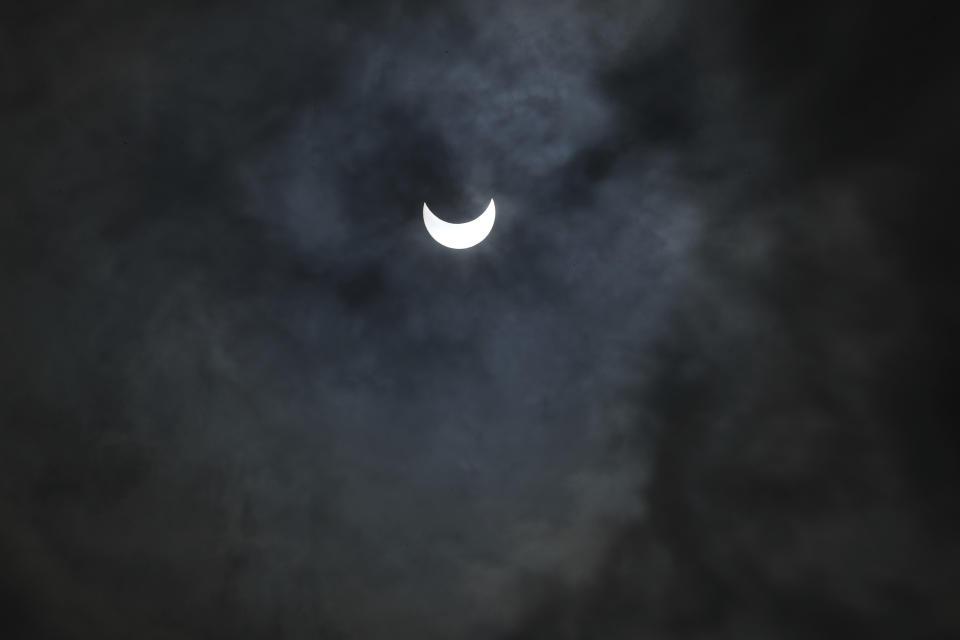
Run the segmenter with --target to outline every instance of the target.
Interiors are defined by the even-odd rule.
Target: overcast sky
[[[959,438],[950,412],[958,315],[947,216],[954,214],[960,96],[951,22],[919,3],[630,1],[400,2],[87,2],[22,2],[0,10],[0,630],[4,638],[555,640],[854,638],[938,638],[960,633]],[[453,252],[432,241],[422,225],[422,204],[452,223],[477,217],[493,197],[498,217],[490,237],[473,249]]]

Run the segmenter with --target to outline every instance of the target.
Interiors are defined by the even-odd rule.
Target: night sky
[[[151,2],[4,2],[0,24],[0,637],[7,639],[653,640],[924,639],[960,637],[960,437],[955,423],[958,311],[954,264],[960,97],[955,21],[922,2],[634,0]],[[488,239],[470,250],[450,251],[426,235],[422,203],[451,223],[474,219],[494,197],[498,219]]]

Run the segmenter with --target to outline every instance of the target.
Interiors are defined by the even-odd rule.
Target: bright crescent
[[[492,230],[495,220],[496,212],[494,202],[493,198],[484,212],[473,220],[463,223],[451,223],[441,220],[431,212],[425,202],[423,206],[423,220],[428,233],[441,245],[454,249],[465,249],[475,246],[485,239]]]

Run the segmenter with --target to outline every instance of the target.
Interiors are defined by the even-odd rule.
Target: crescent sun
[[[423,206],[423,220],[428,233],[441,245],[454,249],[464,249],[472,247],[478,244],[488,236],[494,225],[496,213],[494,202],[493,198],[484,212],[473,220],[463,223],[450,223],[442,220],[432,213],[425,202]]]

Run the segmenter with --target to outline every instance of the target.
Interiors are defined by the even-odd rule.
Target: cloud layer
[[[756,2],[724,9],[698,2],[400,3],[338,7],[291,1],[278,3],[159,3],[149,10],[107,2],[17,9],[4,31],[2,226],[0,230],[2,337],[0,580],[11,637],[446,638],[659,638],[928,637],[957,631],[956,440],[949,427],[946,381],[955,312],[945,274],[947,241],[935,223],[951,201],[942,187],[957,107],[946,59],[947,26],[918,12],[820,2],[782,15]],[[494,196],[499,218],[490,238],[471,252],[451,253],[431,241],[418,218],[422,201],[454,223],[475,216]]]

